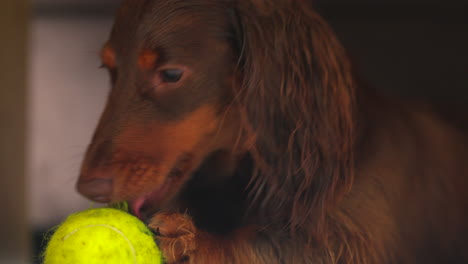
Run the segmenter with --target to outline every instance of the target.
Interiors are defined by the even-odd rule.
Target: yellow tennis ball
[[[60,225],[51,238],[44,254],[44,264],[147,264],[158,264],[162,263],[162,259],[161,254],[154,240],[152,232],[137,218],[125,212],[116,209],[106,208],[98,208],[83,211],[71,215]]]

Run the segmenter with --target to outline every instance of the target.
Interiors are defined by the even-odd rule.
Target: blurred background
[[[112,17],[119,0],[1,0],[0,6],[0,198],[3,203],[0,220],[0,263],[39,263],[38,255],[42,246],[42,235],[72,212],[90,207],[91,203],[83,199],[75,192],[74,184],[85,149],[104,104],[104,98],[109,88],[106,73],[98,68],[100,64],[98,56],[101,46],[108,36],[112,21]],[[331,24],[348,49],[363,76],[374,86],[389,93],[429,100],[468,108],[468,6],[465,0],[315,0],[317,9]]]

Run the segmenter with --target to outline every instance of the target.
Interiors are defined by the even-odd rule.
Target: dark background
[[[39,213],[44,210],[39,202],[44,196],[39,193],[46,193],[57,198],[57,206],[75,210],[84,206],[82,200],[75,208],[67,207],[71,202],[62,194],[54,194],[58,187],[50,187],[55,178],[50,178],[46,185],[30,160],[28,144],[40,139],[27,140],[37,134],[30,122],[35,123],[30,102],[34,101],[35,81],[25,82],[13,82],[21,76],[32,81],[29,57],[35,57],[34,52],[43,52],[32,48],[45,30],[36,30],[36,37],[22,38],[17,35],[29,36],[35,24],[50,25],[72,22],[77,25],[86,24],[85,28],[71,26],[66,32],[72,35],[80,30],[85,33],[86,38],[80,38],[81,43],[95,43],[91,50],[82,51],[88,61],[77,64],[73,71],[74,83],[80,83],[81,79],[89,79],[93,73],[100,74],[94,82],[83,85],[73,90],[77,94],[85,94],[96,99],[91,106],[81,105],[79,107],[95,109],[92,113],[87,113],[80,116],[87,133],[78,144],[85,144],[98,116],[105,92],[106,77],[96,69],[89,70],[89,65],[97,62],[98,43],[104,40],[110,27],[113,13],[119,0],[37,0],[30,3],[24,0],[6,0],[0,4],[0,18],[6,12],[17,14],[13,16],[4,16],[0,29],[17,28],[16,32],[10,32],[10,42],[0,42],[0,69],[16,67],[18,75],[12,82],[0,87],[0,97],[16,100],[14,105],[0,108],[0,125],[10,121],[13,110],[19,123],[0,132],[0,154],[1,199],[7,203],[4,214],[10,216],[2,219],[0,239],[0,263],[31,263],[31,255],[37,255],[43,231],[59,222],[69,211],[65,210],[49,211],[43,218]],[[466,111],[468,100],[468,6],[466,0],[366,0],[316,0],[315,4],[318,11],[327,19],[349,51],[362,76],[374,86],[388,93],[459,106]],[[42,54],[35,67],[43,69],[48,67],[41,64],[50,61],[47,54]],[[6,52],[15,43],[19,57],[11,58]],[[55,84],[58,90],[64,85],[49,77],[45,86],[51,87]],[[77,200],[71,185],[66,187],[72,201]],[[62,61],[59,56],[56,64],[65,69],[70,62]],[[41,71],[41,76],[53,76],[55,72]],[[57,127],[65,127],[64,122],[53,119]],[[73,40],[62,48],[72,48],[77,40]],[[9,144],[12,132],[15,136],[16,144]],[[34,155],[45,155],[48,149],[42,149]],[[83,156],[78,155],[74,161],[78,164]],[[12,230],[31,230],[29,234]],[[29,195],[31,189],[40,194]],[[0,75],[2,81],[7,79],[7,75]],[[44,200],[44,208],[51,202]],[[99,30],[91,30],[94,24]],[[2,235],[9,230],[10,236]],[[31,167],[29,171],[20,166]],[[71,111],[65,106],[62,111]],[[53,30],[47,34],[55,35]],[[56,31],[58,36],[64,33]],[[95,97],[92,91],[98,91]],[[13,162],[11,153],[15,153]],[[18,91],[12,95],[11,90]],[[3,262],[12,259],[16,261]]]

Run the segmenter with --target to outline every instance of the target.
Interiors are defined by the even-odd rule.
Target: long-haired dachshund
[[[102,52],[103,64],[110,74],[112,86],[104,112],[86,155],[77,187],[84,196],[99,202],[129,201],[134,214],[147,222],[154,231],[167,263],[240,263],[244,264],[307,263],[315,264],[346,263],[370,264],[391,263],[467,263],[468,217],[468,143],[466,131],[444,120],[423,105],[396,103],[379,96],[359,80],[343,48],[328,25],[314,12],[306,1],[290,0],[126,0],[119,10],[111,35]]]

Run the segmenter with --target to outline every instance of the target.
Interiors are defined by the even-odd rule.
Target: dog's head
[[[86,156],[78,186],[80,192],[92,199],[104,202],[123,200],[132,201],[136,211],[150,198],[155,206],[161,206],[175,196],[190,176],[208,157],[223,156],[220,160],[230,162],[240,135],[237,109],[233,103],[233,86],[236,58],[231,40],[231,30],[225,17],[229,15],[222,5],[213,1],[126,1],[119,12],[111,36],[102,51],[102,62],[111,74],[112,87],[105,110]]]
[[[350,150],[353,95],[347,62],[342,49],[321,19],[301,1],[273,0],[202,0],[194,1],[172,0],[133,0],[124,2],[118,13],[111,35],[102,52],[102,60],[111,77],[112,85],[107,104],[85,158],[77,189],[87,197],[102,202],[130,200],[137,215],[145,203],[154,208],[162,207],[176,196],[202,164],[213,162],[222,173],[228,175],[242,154],[248,152],[257,162],[260,177],[256,186],[268,186],[269,197],[279,197],[278,206],[291,202],[299,212],[312,201],[306,195],[335,185],[339,178],[338,172],[351,163]],[[319,172],[327,177],[315,177]]]

